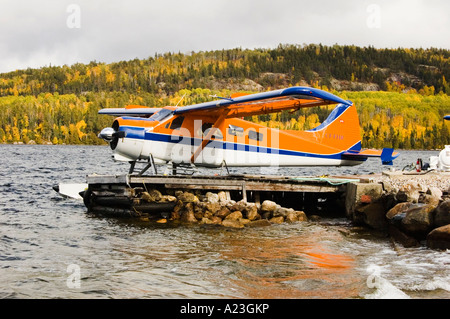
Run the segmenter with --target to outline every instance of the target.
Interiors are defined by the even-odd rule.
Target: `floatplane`
[[[98,136],[108,142],[116,161],[125,161],[131,163],[130,174],[134,171],[135,164],[143,161],[146,165],[139,175],[155,164],[165,164],[178,166],[185,165],[199,167],[256,167],[275,166],[279,167],[322,166],[348,166],[359,165],[369,158],[379,157],[384,165],[390,165],[399,154],[388,147],[382,150],[362,149],[359,120],[355,105],[351,102],[325,91],[313,88],[296,86],[262,93],[248,94],[238,93],[226,98],[218,98],[214,101],[184,106],[169,106],[157,108],[135,105],[129,105],[123,108],[107,108],[99,110],[99,114],[117,116],[110,127],[103,129]],[[325,121],[315,128],[304,131],[274,129],[243,119],[244,117],[286,111],[294,112],[298,109],[337,104]]]

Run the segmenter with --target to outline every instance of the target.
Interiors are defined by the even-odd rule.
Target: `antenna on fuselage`
[[[179,107],[178,106],[184,98],[186,95],[186,93],[185,93],[176,105],[175,107]]]

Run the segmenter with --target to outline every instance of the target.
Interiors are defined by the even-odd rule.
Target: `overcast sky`
[[[35,68],[51,65],[70,65],[78,62],[87,63],[94,60],[107,63],[152,56],[156,53],[201,51],[234,48],[275,48],[279,43],[300,44],[309,44],[313,43],[367,46],[371,45],[377,48],[422,48],[434,47],[450,49],[450,0],[308,0],[226,0],[163,0],[0,0],[0,73],[18,69]]]

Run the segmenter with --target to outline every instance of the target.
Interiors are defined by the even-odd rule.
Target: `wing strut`
[[[200,153],[208,143],[209,141],[210,143],[211,138],[214,134],[218,128],[224,121],[229,112],[230,111],[224,111],[219,117],[211,128],[206,136],[202,141],[201,145],[195,150],[191,158],[191,163],[194,163],[196,159]]]

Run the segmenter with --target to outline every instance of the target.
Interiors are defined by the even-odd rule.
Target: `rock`
[[[284,217],[282,216],[278,216],[276,217],[272,217],[269,221],[270,223],[281,224],[284,222]]]
[[[162,196],[160,192],[156,190],[152,190],[149,192],[142,192],[141,195],[141,199],[147,202],[151,203],[156,202],[160,200]]]
[[[446,200],[436,207],[434,214],[434,227],[440,227],[445,225],[450,224],[450,200]]]
[[[238,221],[245,226],[246,225],[251,222],[249,219],[244,218],[240,218]]]
[[[321,220],[322,218],[320,216],[316,215],[311,215],[309,218],[309,220],[314,221],[316,222]]]
[[[219,201],[219,202],[224,203],[226,203],[228,200],[227,195],[225,191],[221,191],[216,195],[218,195]]]
[[[432,227],[433,221],[433,212],[434,208],[432,205],[424,204],[417,204],[408,209],[401,223],[401,228],[409,234],[419,238],[429,232]]]
[[[230,211],[239,211],[243,212],[247,210],[249,206],[249,204],[245,201],[241,200],[241,201],[235,203],[229,206]]]
[[[272,224],[266,219],[261,219],[257,220],[251,221],[245,226],[250,227],[260,227],[269,226]]]
[[[407,248],[410,247],[416,247],[420,245],[419,241],[403,232],[396,227],[390,224],[389,229],[389,233],[392,238]]]
[[[167,195],[162,195],[159,201],[162,202],[173,202],[177,201],[177,198],[175,196]]]
[[[290,212],[286,215],[285,220],[286,222],[291,223],[298,222],[299,218],[298,220],[298,214],[297,216],[296,212]]]
[[[419,196],[418,202],[420,203],[429,204],[435,207],[439,205],[440,199],[442,197],[438,197],[428,194],[421,193]]]
[[[302,211],[296,211],[293,213],[296,213],[298,221],[307,221],[308,219],[306,214]]]
[[[212,220],[208,218],[204,217],[200,220],[200,222],[198,223],[203,224],[214,224]]]
[[[223,207],[218,203],[211,203],[207,202],[209,203],[205,203],[204,208],[212,214],[214,215]]]
[[[386,213],[386,217],[388,220],[392,220],[396,215],[403,213],[405,213],[413,204],[409,202],[401,202],[403,203],[399,203],[392,208]]]
[[[246,211],[246,217],[251,221],[258,219],[262,218],[261,217],[258,212],[256,205],[252,205],[251,208]]]
[[[436,249],[450,249],[450,224],[436,228],[430,232],[427,236],[427,245],[429,248]]]
[[[279,205],[274,202],[269,200],[265,200],[261,205],[261,210],[267,212],[274,212]]]
[[[377,201],[358,208],[354,215],[354,222],[358,223],[362,223],[374,229],[382,230],[387,227],[386,214],[384,206],[381,201]]]
[[[225,220],[238,220],[243,218],[243,216],[241,212],[239,211],[235,211],[231,213],[225,217]]]
[[[443,194],[442,190],[441,190],[437,187],[432,186],[427,189],[426,194],[427,194],[431,195],[440,199],[441,198]]]
[[[214,224],[220,225],[222,223],[222,219],[220,217],[216,216],[211,216],[213,217],[209,218],[212,222]]]
[[[214,215],[222,219],[226,218],[226,216],[227,216],[232,212],[226,207],[221,207],[218,212]]]
[[[226,227],[238,228],[242,228],[245,226],[238,220],[234,220],[226,219],[222,221],[222,225]]]
[[[180,213],[177,211],[178,212],[175,211],[171,212],[170,219],[170,220],[174,221],[175,220],[179,220],[181,217]]]
[[[206,201],[210,203],[218,203],[219,201],[219,195],[215,193],[209,192],[208,191],[205,195]]]
[[[273,212],[273,217],[277,217],[279,216],[286,217],[288,213],[293,212],[295,211],[291,208],[286,208],[278,206],[278,208],[277,206]]]
[[[185,207],[185,210],[182,211],[181,216],[181,220],[184,222],[190,223],[194,223],[198,222],[196,218],[195,219],[193,204],[191,203],[187,203]]]
[[[425,192],[426,190],[422,185],[415,182],[410,182],[401,186],[398,193],[396,197],[399,202],[407,202],[418,203],[419,195],[421,194],[418,192]]]
[[[180,200],[185,203],[188,203],[199,202],[199,200],[197,196],[192,193],[188,192],[177,192],[176,194],[176,198],[177,196],[178,200]]]

